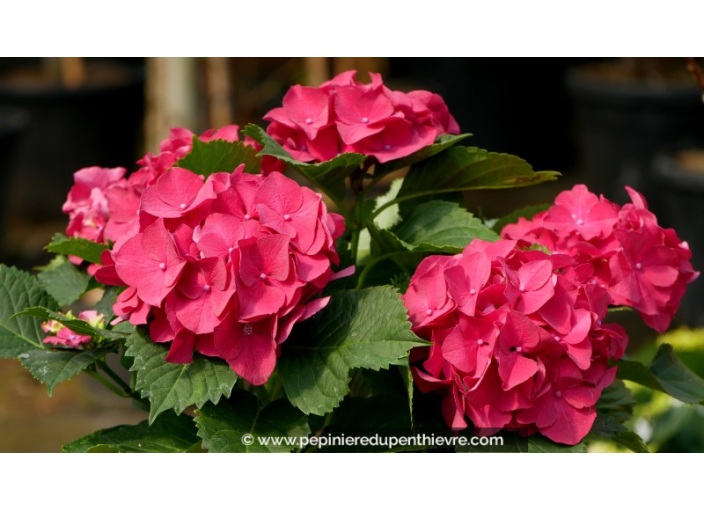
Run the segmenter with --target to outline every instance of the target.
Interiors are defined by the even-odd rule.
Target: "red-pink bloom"
[[[113,253],[115,264],[115,269],[118,275],[127,285],[136,289],[137,294],[141,300],[153,306],[159,307],[178,281],[186,264],[186,259],[179,254],[172,234],[166,228],[164,222],[160,220],[152,224],[141,233],[133,237],[123,244],[119,251]]]
[[[607,370],[607,360],[622,356],[627,338],[620,327],[602,323],[607,310],[606,291],[597,285],[578,280],[582,273],[574,258],[563,255],[549,255],[541,251],[517,249],[515,241],[488,242],[475,240],[460,255],[427,257],[418,267],[403,298],[415,333],[433,343],[430,348],[415,349],[411,355],[413,377],[421,391],[442,393],[442,412],[448,425],[454,429],[465,428],[470,420],[477,434],[493,434],[506,427],[521,429],[525,434],[539,431],[555,441],[575,445],[587,434],[596,416],[595,405],[602,391],[613,379],[613,370]]]
[[[311,87],[296,85],[291,87],[283,99],[283,107],[272,110],[263,118],[266,120],[275,121],[294,129],[301,129],[307,138],[315,139],[319,130],[329,125],[329,99],[327,94],[321,90]]]
[[[544,227],[553,230],[560,236],[566,236],[574,232],[578,232],[584,240],[588,241],[596,237],[604,238],[609,236],[618,220],[618,214],[617,207],[603,198],[599,198],[588,190],[584,185],[578,184],[572,190],[561,192],[555,200],[555,205],[551,207],[543,221]]]
[[[329,299],[314,299],[333,276],[332,265],[339,263],[334,241],[345,231],[342,217],[328,212],[320,196],[278,173],[267,176],[243,174],[243,164],[231,174],[212,174],[206,179],[175,166],[144,190],[141,203],[139,231],[103,257],[105,266],[95,274],[100,282],[128,286],[119,296],[113,310],[120,320],[129,320],[134,324],[148,324],[154,342],[171,343],[167,360],[176,363],[190,363],[194,352],[224,358],[237,374],[253,384],[265,384],[275,367],[278,347],[289,335],[293,326],[322,309]]]
[[[523,247],[538,243],[545,246],[555,254],[564,254],[578,261],[570,274],[581,282],[600,286],[608,291],[608,304],[631,306],[638,310],[647,325],[663,333],[669,326],[679,306],[687,284],[696,279],[699,273],[694,271],[690,262],[692,254],[686,242],[681,241],[673,230],[660,227],[654,214],[648,210],[644,197],[627,186],[632,202],[621,207],[591,193],[582,185],[577,185],[572,190],[561,193],[551,208],[529,220],[521,219],[517,224],[505,226],[502,237],[518,240]]]
[[[140,218],[138,214],[143,192],[163,175],[181,158],[190,152],[194,135],[191,131],[183,128],[174,128],[167,139],[161,142],[159,155],[148,154],[138,161],[140,168],[125,178],[126,169],[122,168],[111,169],[95,167],[86,168],[76,172],[74,178],[75,183],[69,192],[63,211],[69,215],[69,224],[66,231],[67,236],[79,237],[106,244],[111,240],[117,248],[140,231]],[[163,214],[173,203],[162,204],[162,200],[165,195],[167,200],[178,201],[174,206],[179,207],[185,198],[191,198],[186,191],[184,197],[177,197],[178,189],[183,183],[178,182],[175,190],[164,190],[155,198],[152,191],[149,198],[152,208],[162,212],[158,217],[170,217]],[[233,125],[214,131],[209,129],[198,138],[205,142],[217,139],[232,141],[238,140],[238,127]],[[193,204],[189,202],[190,210],[198,206]],[[80,263],[80,259],[72,258],[73,262]],[[98,267],[92,267],[91,272],[95,272]]]
[[[347,71],[316,88],[295,85],[284,97],[282,106],[272,110],[263,118],[271,122],[266,132],[277,141],[296,159],[302,162],[320,162],[329,160],[342,153],[355,152],[374,157],[381,163],[404,157],[434,142],[440,134],[459,134],[459,127],[440,96],[426,91],[415,91],[407,94],[384,87],[380,74],[370,73],[371,84],[363,84],[355,80],[356,71]]]
[[[89,335],[82,335],[77,333],[55,320],[51,320],[41,324],[42,330],[48,334],[42,343],[69,348],[78,348],[82,345],[89,343],[93,338]],[[87,322],[93,327],[101,329],[105,327],[104,316],[93,309],[79,313],[78,319]],[[67,312],[66,317],[72,320],[76,318],[71,312]]]
[[[104,239],[104,230],[109,217],[108,196],[110,189],[117,183],[121,182],[126,170],[122,168],[111,168],[89,167],[77,171],[74,175],[74,185],[69,192],[67,199],[63,206],[63,212],[69,214],[69,224],[66,231],[68,236],[81,237],[95,242],[102,243]]]

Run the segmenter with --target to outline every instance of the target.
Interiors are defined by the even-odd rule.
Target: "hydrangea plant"
[[[665,344],[649,367],[624,358],[629,337],[622,326],[609,321],[613,309],[637,309],[646,324],[661,333],[668,328],[689,283],[699,276],[690,263],[691,251],[673,230],[661,228],[640,194],[628,188],[632,203],[621,207],[579,185],[559,195],[552,206],[518,211],[496,220],[475,217],[457,201],[460,191],[530,186],[558,178],[555,172],[536,171],[522,159],[469,146],[441,96],[425,91],[391,91],[375,73],[365,85],[350,70],[317,87],[292,86],[279,107],[266,114],[267,128],[228,126],[197,136],[185,128],[173,129],[156,154],[147,154],[129,176],[124,168],[89,167],[78,171],[64,207],[69,226],[45,248],[57,257],[35,275],[0,265],[0,357],[17,358],[51,392],[56,384],[84,372],[149,412],[146,422],[99,431],[64,446],[64,451],[308,451],[300,440],[323,435],[413,436],[421,432],[450,437],[502,435],[507,451],[583,451],[589,437],[607,438],[637,451],[648,451],[642,440],[622,424],[629,418],[629,391],[620,379],[635,381],[689,403],[704,402],[703,382],[683,365]],[[78,310],[80,297],[99,287],[104,293],[92,310]],[[427,444],[394,446],[371,445],[370,450],[428,450]],[[379,196],[381,180],[398,174],[388,193]]]

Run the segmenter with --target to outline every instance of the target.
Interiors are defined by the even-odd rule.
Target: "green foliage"
[[[440,201],[431,201],[415,208],[413,212],[395,231],[396,236],[407,244],[413,245],[415,249],[428,249],[443,252],[459,252],[475,238],[490,241],[494,241],[500,239],[494,231],[485,226],[483,222],[455,203]]]
[[[406,392],[408,399],[408,405],[411,423],[413,426],[413,411],[414,385],[413,378],[410,367],[408,365],[408,360],[406,360],[406,364],[404,365],[399,364],[397,367],[402,378],[403,379]]]
[[[197,419],[198,434],[203,440],[203,447],[214,453],[235,453],[262,452],[283,453],[293,451],[297,446],[296,439],[309,436],[310,432],[307,417],[285,400],[277,400],[262,408],[255,395],[242,391],[236,391],[228,401],[224,401],[219,405],[208,404],[199,410]],[[260,444],[260,438],[270,438],[269,444]],[[289,443],[285,442],[288,437]]]
[[[351,153],[342,154],[327,162],[316,164],[303,163],[293,159],[289,153],[260,127],[250,124],[244,128],[243,132],[261,144],[264,148],[258,153],[260,157],[267,155],[278,159],[304,176],[340,206],[345,195],[345,180],[366,161],[367,157],[361,154]]]
[[[193,419],[185,415],[177,416],[172,412],[161,414],[151,425],[145,420],[134,426],[123,425],[95,432],[63,446],[62,452],[68,453],[146,452],[163,453],[173,453],[190,451],[199,441]]]
[[[631,418],[634,410],[635,402],[632,392],[626,386],[623,381],[615,380],[609,387],[605,388],[596,406],[597,412],[600,414],[608,415],[620,422],[625,422]]]
[[[632,431],[628,429],[611,415],[598,414],[594,424],[590,432],[590,436],[597,436],[617,443],[637,453],[650,453],[642,438]]]
[[[102,297],[93,308],[100,314],[104,315],[106,322],[110,322],[110,318],[114,317],[113,308],[118,296],[123,289],[120,287],[107,286]]]
[[[109,345],[94,350],[32,350],[20,356],[20,361],[38,381],[46,385],[48,393],[51,397],[54,386],[59,383],[67,380],[85,370],[98,361],[103,360],[107,353],[114,351],[114,346]]]
[[[153,342],[141,328],[126,339],[126,356],[133,358],[133,364],[129,371],[136,372],[136,388],[144,398],[148,398],[150,403],[150,424],[164,411],[174,409],[178,415],[191,405],[202,407],[209,401],[217,404],[222,395],[228,398],[238,377],[224,361],[195,354],[191,364],[174,364],[166,361],[168,347]]]
[[[73,255],[91,263],[101,264],[101,255],[109,246],[92,242],[82,238],[77,238],[73,237],[69,238],[62,234],[58,233],[53,236],[51,243],[44,248],[49,252],[62,255]]]
[[[27,316],[40,318],[44,321],[51,320],[55,320],[80,335],[88,335],[95,338],[118,339],[124,338],[128,335],[118,330],[112,330],[96,328],[92,326],[87,322],[79,319],[71,318],[41,306],[33,306],[15,314],[14,318]]]
[[[457,453],[586,453],[586,444],[581,442],[573,446],[555,443],[540,434],[535,434],[524,438],[516,433],[503,432],[498,436],[503,438],[503,445],[483,446],[475,446],[469,445],[456,447]]]
[[[55,299],[59,306],[63,306],[71,304],[80,298],[87,289],[91,278],[88,274],[78,269],[77,266],[69,262],[65,257],[59,256],[59,260],[57,264],[52,264],[52,267],[38,274],[37,276],[49,295]]]
[[[628,360],[619,360],[617,364],[618,368],[617,377],[635,382],[649,388],[667,393],[674,398],[689,404],[704,404],[704,380],[684,365],[676,356],[671,345],[663,344],[659,349],[654,359],[647,368],[639,362]]]
[[[421,149],[410,155],[400,159],[392,160],[386,163],[377,165],[374,172],[376,176],[381,175],[385,175],[399,169],[416,164],[422,161],[432,157],[446,150],[452,146],[472,136],[469,132],[464,134],[456,135],[445,134],[440,136],[435,143]]]
[[[421,450],[429,448],[418,441],[404,445],[391,443],[392,439],[409,438],[413,436],[407,402],[403,395],[391,394],[384,394],[366,398],[356,397],[347,398],[333,414],[331,423],[323,431],[323,436],[334,438],[350,437],[355,438],[375,438],[375,444],[324,445],[320,448],[310,449],[314,452],[340,452],[347,453],[370,452],[391,452]]]
[[[500,233],[503,228],[507,225],[517,223],[520,218],[531,219],[538,213],[545,211],[551,207],[551,204],[542,204],[538,205],[527,206],[516,210],[498,219],[492,228],[496,233]]]
[[[334,293],[328,306],[309,321],[305,321],[296,327],[291,337],[283,344],[279,367],[285,391],[290,401],[305,413],[322,415],[337,407],[348,392],[350,379],[349,372],[351,368],[365,368],[376,370],[400,363],[412,347],[428,344],[411,333],[405,307],[391,287],[376,287],[359,291],[345,291]]]
[[[363,284],[373,268],[374,272],[370,275],[373,282],[384,281],[381,275],[388,274],[387,283],[398,275],[385,266],[374,267],[379,262],[389,260],[410,276],[422,259],[431,254],[453,254],[461,252],[473,239],[478,238],[490,241],[498,239],[498,235],[470,213],[454,203],[442,201],[431,201],[418,206],[408,218],[391,229],[380,229],[374,221],[370,221],[367,226],[371,241],[370,246],[371,258],[359,277]]]
[[[406,176],[398,197],[404,199],[401,208],[402,216],[420,202],[415,199],[445,193],[481,189],[515,188],[534,185],[543,182],[555,180],[560,173],[544,171],[537,172],[524,160],[515,156],[490,152],[474,147],[455,147],[449,149],[412,167]]]
[[[612,441],[638,453],[648,453],[649,451],[642,438],[622,424],[633,416],[635,401],[631,392],[622,381],[617,380],[604,390],[596,406],[597,412],[597,417],[590,433],[590,438],[600,438]]]
[[[208,176],[214,173],[223,172],[230,173],[241,164],[245,164],[245,173],[260,173],[260,167],[256,149],[239,141],[231,142],[223,140],[213,140],[209,142],[203,142],[198,137],[194,137],[191,151],[176,162],[174,166],[184,168],[200,175]]]
[[[23,316],[10,319],[28,307],[39,305],[57,309],[57,303],[46,292],[42,284],[33,276],[23,271],[0,264],[0,358],[19,358],[26,355],[31,351],[44,348],[42,341],[47,335],[40,328],[41,321],[33,317]]]

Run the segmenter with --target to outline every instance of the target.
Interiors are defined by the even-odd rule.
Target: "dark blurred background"
[[[494,218],[523,205],[551,202],[558,193],[581,181],[616,202],[625,202],[624,184],[644,192],[663,226],[672,227],[691,245],[696,270],[704,268],[704,151],[704,105],[697,79],[699,59],[673,58],[570,59],[566,58],[317,58],[204,58],[92,59],[74,58],[0,59],[0,262],[29,269],[48,260],[42,249],[53,233],[65,231],[67,219],[60,211],[76,170],[88,166],[136,168],[135,161],[148,151],[155,152],[171,126],[184,126],[196,132],[229,124],[260,123],[265,112],[280,105],[287,88],[296,83],[316,85],[347,69],[358,69],[364,81],[367,72],[381,72],[388,87],[402,90],[427,89],[443,96],[463,131],[475,134],[469,143],[492,151],[516,154],[540,170],[562,171],[562,180],[533,188],[466,194],[468,208]],[[109,396],[96,395],[89,382],[79,378],[55,389],[54,397],[26,397],[43,390],[13,361],[0,361],[0,451],[56,451],[62,442],[110,423],[135,423],[143,416]],[[680,324],[704,326],[704,281],[703,277],[690,287],[678,319]],[[37,423],[46,425],[46,440],[38,443],[27,438],[40,436]],[[12,434],[10,430],[27,430],[26,440]],[[29,413],[16,411],[33,401]]]

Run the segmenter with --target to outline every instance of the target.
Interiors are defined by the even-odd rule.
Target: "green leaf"
[[[376,225],[384,229],[390,229],[396,225],[401,221],[401,217],[399,213],[399,206],[396,204],[385,209],[373,218]],[[387,193],[376,198],[374,202],[374,210],[378,209],[396,198],[400,190],[404,180],[400,178],[394,180],[391,184]]]
[[[194,354],[193,362],[189,364],[174,364],[166,361],[168,346],[154,343],[143,329],[139,329],[126,340],[126,355],[135,359],[129,371],[136,372],[136,390],[141,391],[141,396],[150,400],[150,424],[164,411],[174,409],[178,415],[193,404],[200,408],[209,401],[217,404],[221,396],[229,396],[238,377],[227,364],[221,360]]]
[[[411,426],[413,426],[413,400],[415,388],[411,371],[408,365],[408,360],[406,360],[406,365],[398,365],[398,369],[404,381],[404,383],[408,397],[408,406]]]
[[[424,257],[433,254],[452,254],[459,253],[475,238],[493,241],[499,238],[497,234],[468,212],[455,203],[442,201],[433,201],[417,206],[411,216],[392,230],[380,229],[375,221],[370,221],[367,226],[371,241],[370,246],[371,258],[359,277],[366,283],[387,283],[392,279],[398,277],[397,273],[389,272],[388,264],[376,266],[379,262],[391,261],[410,276]]]
[[[534,185],[542,182],[554,180],[561,174],[555,172],[545,171],[537,172],[524,160],[515,156],[490,152],[474,147],[451,147],[440,154],[411,167],[405,178],[404,183],[399,193],[399,198],[416,199],[435,194],[480,189],[514,188]],[[410,202],[403,202],[402,212],[411,210],[414,204]]]
[[[103,338],[115,340],[125,338],[127,335],[119,331],[119,329],[112,330],[95,328],[85,321],[78,319],[67,318],[65,315],[53,311],[45,307],[37,306],[30,307],[14,315],[13,318],[24,317],[36,317],[40,318],[44,321],[51,320],[55,320],[80,335],[88,335],[97,338]]]
[[[251,124],[244,128],[243,133],[260,143],[263,147],[259,153],[260,158],[266,155],[272,156],[286,163],[288,167],[299,172],[314,184],[340,206],[345,194],[345,180],[368,158],[364,155],[353,153],[342,154],[327,162],[316,164],[303,163],[296,160],[279,144],[264,131],[261,127]]]
[[[605,389],[596,405],[596,409],[598,413],[608,415],[620,422],[624,422],[630,419],[633,414],[635,404],[635,400],[632,393],[621,380],[615,380],[610,386]]]
[[[123,289],[122,287],[117,287],[110,286],[106,287],[103,295],[93,308],[95,310],[106,318],[106,322],[110,322],[110,320],[114,315],[113,308],[118,296]]]
[[[543,453],[586,453],[586,444],[581,442],[574,446],[559,444],[554,442],[539,434],[535,434],[524,438],[516,433],[506,433],[499,434],[499,437],[503,437],[503,445],[485,446],[475,446],[469,445],[456,447],[456,452],[467,453]]]
[[[507,225],[517,223],[520,218],[531,219],[538,213],[548,210],[551,206],[551,204],[542,204],[538,205],[533,205],[524,207],[516,210],[509,214],[498,219],[492,228],[495,232],[500,233],[503,228]]]
[[[80,351],[74,350],[60,350],[55,351],[45,350],[33,350],[20,357],[21,362],[38,381],[46,385],[48,393],[51,397],[54,386],[59,383],[68,380],[105,357],[107,353],[114,351],[114,346],[108,346],[97,349]]]
[[[646,366],[639,362],[632,360],[621,359],[616,362],[618,369],[616,377],[622,380],[632,381],[648,388],[662,392],[665,392],[653,375]]]
[[[255,395],[242,391],[236,391],[229,400],[218,405],[208,404],[198,411],[198,416],[195,420],[198,427],[198,434],[203,440],[203,447],[214,453],[242,453],[259,452],[286,453],[298,448],[300,437],[307,437],[310,433],[307,417],[284,400],[276,400],[262,409]],[[251,439],[251,444],[246,444],[248,439],[242,440],[247,433]]]
[[[49,294],[55,299],[59,306],[65,306],[71,304],[80,298],[87,289],[91,277],[86,273],[78,269],[77,266],[65,259],[62,263],[52,268],[38,274],[37,277]]]
[[[648,368],[637,362],[626,360],[619,360],[617,364],[618,368],[617,377],[635,382],[649,388],[667,393],[674,398],[688,404],[704,404],[704,380],[683,364],[676,356],[671,345],[663,343],[658,350],[656,355]]]
[[[186,452],[199,442],[195,425],[192,418],[185,415],[177,416],[173,413],[164,413],[150,425],[146,420],[132,426],[124,425],[98,431],[65,445],[62,449],[63,453],[108,452],[142,452],[169,453]]]
[[[73,237],[69,238],[62,234],[56,233],[52,239],[51,243],[44,248],[45,250],[55,254],[68,255],[73,255],[91,263],[101,264],[101,255],[109,246],[92,242],[82,238],[77,238]]]
[[[420,249],[427,248],[431,249],[436,248],[443,252],[459,252],[475,238],[491,241],[499,240],[499,236],[493,231],[485,226],[483,222],[455,203],[442,201],[431,201],[415,208],[413,212],[395,231],[399,239]]]
[[[324,430],[321,436],[330,443],[334,438],[375,438],[374,444],[323,444],[310,450],[316,452],[341,452],[346,453],[369,452],[390,452],[424,450],[430,447],[417,441],[403,445],[390,443],[395,439],[399,440],[414,437],[408,412],[408,403],[402,394],[386,394],[373,396],[368,398],[356,397],[347,398],[332,415],[332,421]]]
[[[621,380],[616,380],[604,390],[596,406],[597,417],[590,433],[590,437],[598,439],[604,439],[618,443],[638,453],[647,453],[648,449],[641,437],[621,424],[632,417],[635,401],[631,391]]]
[[[464,134],[456,135],[445,134],[438,137],[437,141],[431,145],[425,147],[406,157],[390,161],[386,163],[377,165],[375,169],[375,175],[382,174],[386,174],[402,168],[416,164],[442,152],[461,141],[472,136],[469,132]]]
[[[198,137],[194,137],[191,151],[176,162],[174,166],[184,168],[201,175],[208,176],[214,173],[221,172],[231,173],[241,164],[245,164],[245,173],[260,173],[260,167],[256,149],[239,141],[231,142],[219,139],[208,142],[201,141]]]
[[[0,264],[0,358],[16,358],[26,355],[32,350],[44,348],[42,342],[46,335],[41,329],[41,321],[31,317],[20,317],[10,320],[14,315],[31,306],[43,306],[57,308],[56,302],[48,295],[40,282],[33,276],[23,271]]]
[[[660,346],[655,357],[649,366],[650,371],[666,393],[675,398],[683,402],[691,404],[704,404],[704,380],[688,368],[677,358],[671,345],[664,344]]]
[[[613,441],[624,446],[634,452],[639,453],[650,453],[642,438],[632,431],[628,429],[614,417],[607,414],[599,413],[591,430],[590,435]]]
[[[349,372],[351,368],[365,368],[376,370],[400,363],[413,346],[429,345],[411,332],[405,307],[394,290],[389,287],[375,287],[359,291],[345,291],[334,293],[328,306],[309,321],[305,321],[296,327],[291,338],[283,345],[279,367],[285,391],[290,401],[305,413],[322,415],[337,407],[348,392],[350,379]]]

